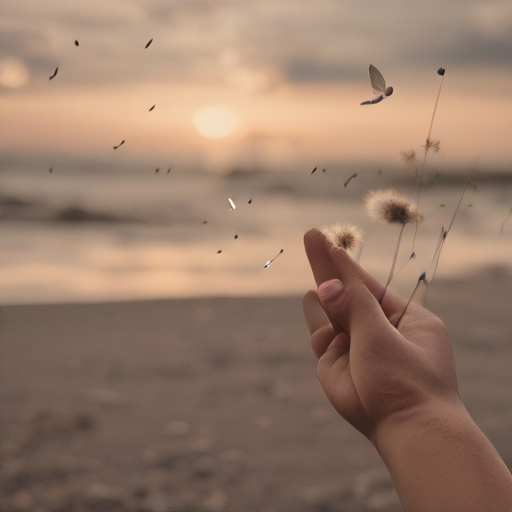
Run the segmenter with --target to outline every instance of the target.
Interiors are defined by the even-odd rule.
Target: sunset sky
[[[220,171],[238,168],[290,168],[356,161],[378,165],[398,164],[400,150],[420,147],[424,143],[441,79],[435,71],[442,66],[446,71],[432,136],[440,141],[445,167],[469,166],[477,157],[481,168],[510,170],[512,119],[512,3],[508,0],[493,1],[467,0],[412,2],[405,0],[347,2],[338,0],[261,0],[253,2],[238,0],[96,0],[80,1],[46,0],[9,0],[3,4],[0,22],[0,80],[1,124],[0,151],[5,161],[31,161],[46,166],[58,158],[110,161],[165,159],[177,165]],[[212,124],[227,122],[230,127],[217,138],[208,138],[194,122],[200,109],[216,105],[225,117]],[[373,98],[368,78],[368,64],[377,66],[396,93],[378,105],[360,106],[360,102]],[[117,151],[111,148],[126,139],[126,144]],[[59,70],[54,80],[48,80],[57,66]]]

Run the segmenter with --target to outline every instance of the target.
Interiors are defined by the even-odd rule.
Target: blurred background
[[[416,150],[420,162],[439,88],[443,83],[431,137],[440,141],[440,151],[428,155],[420,204],[427,215],[414,242],[416,258],[409,261],[416,227],[406,226],[392,286],[407,294],[431,263],[442,228],[449,227],[460,200],[460,207],[445,243],[427,305],[446,322],[453,340],[462,397],[468,411],[512,468],[511,340],[510,291],[512,264],[512,67],[512,4],[506,0],[405,1],[209,0],[20,0],[3,2],[0,23],[0,511],[53,512],[171,512],[196,511],[397,512],[402,510],[386,469],[371,445],[333,411],[320,389],[299,299],[314,284],[301,239],[308,226],[326,227],[336,222],[352,222],[367,232],[360,263],[382,280],[387,279],[401,226],[383,226],[367,219],[362,200],[369,190],[392,187],[413,198],[416,176],[404,163],[400,152]],[[396,92],[378,105],[359,106],[373,97],[368,77],[369,63],[376,66]],[[476,185],[460,198],[471,172]],[[284,250],[267,269],[259,269]],[[443,82],[436,70],[446,68]]]
[[[421,154],[441,80],[437,68],[447,68],[431,137],[441,141],[441,151],[426,163],[436,178],[424,191],[421,204],[432,219],[419,230],[426,249],[419,270],[429,264],[442,225],[450,222],[468,173],[475,169],[479,191],[464,204],[441,259],[440,272],[449,275],[475,265],[509,265],[511,223],[505,223],[500,244],[494,245],[511,206],[510,165],[511,157],[512,73],[510,66],[512,8],[507,1],[412,4],[398,0],[389,3],[322,1],[242,2],[229,0],[44,2],[24,0],[5,4],[1,22],[0,71],[1,110],[0,177],[2,268],[1,304],[219,295],[250,295],[300,293],[311,284],[301,240],[304,229],[349,220],[368,232],[361,262],[384,280],[393,253],[397,230],[369,223],[360,202],[367,190],[392,185],[411,195],[415,176],[400,162],[400,152],[415,149]],[[381,104],[361,107],[360,103],[373,97],[368,78],[368,64],[377,66],[396,93]],[[283,248],[285,253],[263,273],[258,270]],[[343,184],[354,172],[359,174],[345,189]],[[229,196],[239,207],[230,213]]]

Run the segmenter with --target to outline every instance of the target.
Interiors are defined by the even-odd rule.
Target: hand
[[[402,421],[418,412],[446,405],[463,408],[458,389],[453,351],[447,329],[439,318],[421,306],[410,304],[400,322],[398,330],[394,327],[406,308],[407,300],[385,286],[369,274],[342,249],[337,248],[328,241],[321,231],[312,228],[304,236],[306,251],[319,292],[308,291],[303,300],[304,313],[311,337],[311,346],[318,359],[318,378],[327,397],[337,412],[375,444],[377,429],[386,422]]]
[[[412,304],[408,307],[405,299],[386,287],[362,269],[344,250],[334,247],[318,229],[310,229],[305,236],[305,247],[318,288],[318,294],[310,290],[303,299],[304,312],[311,336],[311,346],[318,359],[318,377],[326,395],[339,414],[371,440],[388,468],[404,510],[408,512],[510,512],[512,508],[512,479],[509,471],[487,438],[474,423],[462,404],[458,391],[453,352],[447,330],[441,320],[422,307]]]

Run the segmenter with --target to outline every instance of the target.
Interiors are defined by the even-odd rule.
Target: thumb
[[[321,284],[318,289],[318,295],[324,309],[336,333],[343,332],[349,335],[351,339],[355,337],[366,340],[372,339],[394,329],[389,322],[377,301],[360,279],[350,279],[350,284],[345,285],[338,279],[332,279]]]

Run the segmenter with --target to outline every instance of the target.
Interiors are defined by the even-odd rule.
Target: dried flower
[[[441,141],[428,138],[427,137],[425,146],[423,146],[425,150],[425,152],[427,152],[431,150],[435,153],[439,152],[440,148],[440,142]]]
[[[353,249],[363,243],[364,239],[364,232],[359,227],[345,222],[343,225],[335,224],[323,231],[327,238],[337,247],[347,250]]]
[[[423,222],[425,216],[422,210],[416,205],[411,203],[408,198],[391,188],[387,190],[370,191],[364,199],[364,205],[367,212],[371,218],[384,224],[395,223],[403,224],[419,222]]]
[[[416,151],[412,149],[408,151],[401,151],[400,154],[402,160],[405,164],[408,169],[413,170],[417,170],[417,168]]]

